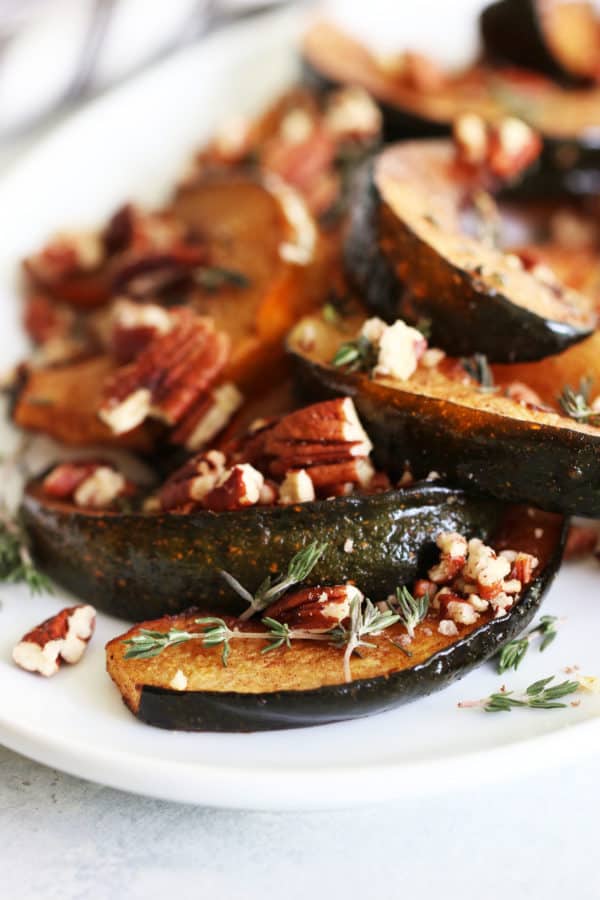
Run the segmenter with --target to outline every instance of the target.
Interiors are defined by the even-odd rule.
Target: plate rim
[[[408,795],[445,794],[466,784],[491,784],[509,777],[516,778],[596,754],[600,746],[600,719],[593,718],[565,725],[552,731],[470,752],[458,751],[445,757],[415,761],[371,763],[301,768],[294,766],[274,770],[182,760],[173,761],[116,748],[109,749],[73,738],[63,738],[59,732],[52,734],[20,721],[7,719],[0,710],[0,739],[8,748],[77,777],[133,793],[167,800],[234,809],[279,810],[346,808],[398,800]],[[234,47],[256,28],[256,19],[227,26],[98,97],[56,125],[19,158],[10,163],[0,179],[0,198],[11,181],[45,155],[48,146],[96,117],[120,95],[144,89],[163,73],[184,64],[184,60],[217,48]],[[305,12],[293,8],[264,13],[261,21],[293,37]],[[347,788],[353,784],[362,783],[368,775],[369,795],[356,794]]]

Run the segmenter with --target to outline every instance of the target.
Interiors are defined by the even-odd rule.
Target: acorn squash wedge
[[[443,636],[427,618],[418,626],[408,654],[390,640],[406,634],[400,623],[369,640],[373,645],[351,659],[351,682],[343,680],[342,650],[323,642],[301,640],[262,655],[263,644],[253,641],[232,641],[226,668],[222,664],[220,646],[204,647],[198,640],[172,646],[160,655],[149,659],[124,658],[129,645],[125,644],[143,628],[166,633],[170,628],[203,631],[195,619],[208,614],[193,611],[140,624],[107,644],[107,668],[128,707],[142,722],[168,729],[193,731],[238,732],[294,728],[357,718],[391,709],[444,687],[495,654],[503,644],[517,636],[533,617],[560,563],[564,534],[562,517],[514,506],[507,510],[493,541],[497,549],[516,548],[535,554],[539,561],[538,576],[525,588],[515,606],[506,614],[494,620],[488,612],[473,626],[460,626],[457,637]],[[262,626],[226,618],[225,624],[256,632]],[[359,585],[377,599],[370,583],[362,581]]]
[[[431,534],[443,530],[490,534],[498,515],[497,503],[465,495],[462,491],[431,484],[366,496],[357,495],[287,507],[256,507],[234,512],[215,513],[203,511],[186,514],[130,514],[83,511],[67,503],[49,500],[35,481],[26,490],[22,505],[23,520],[32,540],[36,559],[52,578],[81,598],[110,613],[132,621],[181,611],[202,601],[216,613],[240,611],[244,606],[219,573],[225,569],[253,592],[268,573],[276,574],[299,549],[315,540],[328,543],[327,550],[306,583],[313,584],[352,581],[366,583],[384,596],[399,582],[410,580],[432,547]]]
[[[528,407],[502,394],[502,387],[487,393],[469,379],[454,377],[458,369],[464,376],[458,360],[447,360],[437,369],[420,368],[409,380],[374,379],[366,374],[332,366],[331,361],[339,347],[357,333],[361,323],[349,321],[338,327],[313,316],[298,324],[288,338],[288,347],[296,360],[298,377],[308,395],[323,398],[344,394],[352,397],[360,418],[374,445],[374,462],[393,474],[401,472],[407,460],[417,478],[432,470],[460,484],[511,502],[525,502],[552,511],[600,518],[600,428],[549,411]]]
[[[197,285],[188,295],[187,300],[194,310],[213,319],[217,328],[229,334],[232,342],[232,354],[225,376],[245,389],[251,388],[264,379],[264,373],[281,359],[281,340],[296,320],[324,300],[329,290],[330,247],[322,239],[303,202],[296,193],[289,201],[291,188],[284,188],[274,178],[271,182],[252,172],[216,170],[203,173],[193,182],[179,189],[170,207],[174,215],[193,233],[203,236],[211,264],[215,269],[240,275],[245,283],[241,289],[234,279],[218,287]],[[299,208],[298,221],[291,221],[287,208],[291,201]],[[299,258],[297,262],[289,260],[294,252]]]
[[[475,113],[490,121],[509,114],[521,118],[538,131],[544,139],[542,155],[537,166],[531,168],[518,184],[518,190],[539,197],[568,193],[576,195],[597,193],[600,152],[597,124],[600,119],[600,90],[598,86],[566,87],[541,74],[512,66],[477,64],[462,72],[448,76],[437,89],[422,91],[387,72],[366,48],[329,22],[319,21],[306,33],[302,47],[303,73],[306,84],[322,93],[346,84],[357,84],[368,90],[381,108],[385,140],[439,137],[450,135],[453,121],[465,112]]]
[[[594,80],[598,78],[598,60],[600,56],[600,36],[599,23],[593,3],[580,0],[565,2],[549,2],[545,0],[498,0],[483,10],[480,20],[481,32],[485,48],[489,56],[521,67],[538,71],[571,84]]]
[[[444,140],[398,144],[383,151],[364,174],[361,189],[357,192],[345,249],[346,267],[370,310],[390,322],[399,317],[415,323],[420,318],[432,319],[432,342],[454,355],[484,352],[491,361],[535,360],[554,354],[587,337],[595,327],[596,317],[591,300],[554,280],[548,284],[523,268],[518,258],[480,238],[472,220],[477,216],[472,202],[473,184],[457,169],[453,144]]]
[[[484,69],[476,67],[448,78],[442,85],[434,90],[422,91],[387,72],[366,47],[328,21],[320,19],[306,32],[302,44],[303,79],[310,87],[319,91],[327,91],[344,85],[355,84],[365,88],[373,97],[381,109],[386,139],[442,136],[449,133],[452,121],[463,112],[474,112],[490,119],[502,114],[502,107],[489,90]]]

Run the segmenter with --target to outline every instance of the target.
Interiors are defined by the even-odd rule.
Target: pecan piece
[[[282,505],[294,505],[294,504],[314,501],[316,496],[313,480],[306,470],[302,469],[295,471],[291,471],[287,473],[285,478],[279,489],[279,503]]]
[[[538,134],[528,125],[520,119],[513,117],[506,117],[492,127],[490,136],[487,160],[487,164],[492,174],[502,179],[510,179],[518,175],[533,162],[538,158],[542,148],[542,142]]]
[[[264,481],[263,475],[249,464],[237,464],[223,473],[218,480],[216,485],[204,498],[203,507],[216,512],[236,510],[255,505],[260,502]]]
[[[506,117],[490,124],[476,114],[467,113],[457,118],[453,126],[453,135],[458,162],[469,168],[485,172],[497,179],[509,180],[518,175],[538,158],[542,148],[542,141],[535,131],[526,123],[515,117]]]
[[[90,231],[59,233],[38,252],[27,257],[24,262],[25,270],[37,283],[51,287],[72,276],[92,271],[100,267],[106,257],[102,239],[98,233]]]
[[[179,508],[188,504],[201,504],[204,499],[214,488],[225,470],[226,458],[222,452],[215,450],[211,450],[205,453],[199,454],[188,461],[170,477],[160,489],[157,497],[160,509],[165,511]]]
[[[285,596],[267,608],[264,614],[294,628],[324,629],[329,630],[349,616],[352,602],[357,599],[362,603],[363,595],[359,589],[350,584],[325,587],[315,587],[305,588]]]
[[[169,425],[176,425],[200,397],[209,390],[226,363],[229,352],[229,339],[224,333],[216,331],[211,319],[196,316],[188,310],[179,310],[175,325],[168,333],[154,338],[135,361],[121,368],[110,378],[105,391],[106,399],[98,415],[117,435],[133,430],[149,416],[160,419]]]
[[[36,293],[26,298],[26,302],[23,323],[26,331],[35,343],[42,345],[53,339],[65,339],[71,334],[75,321],[73,311],[65,305],[58,303],[45,294]]]
[[[76,463],[63,463],[56,466],[45,478],[42,486],[44,493],[57,499],[72,500],[77,506],[98,509],[109,508],[120,497],[131,495],[137,488],[110,465],[100,462],[91,462],[83,461]]]
[[[48,496],[60,499],[70,499],[80,484],[100,466],[105,463],[90,460],[79,462],[69,462],[56,465],[46,476],[42,484],[42,490]]]
[[[545,405],[537,392],[524,383],[517,381],[512,381],[506,386],[505,391],[506,396],[515,401],[521,405],[531,409],[544,410],[548,411],[549,407]]]
[[[291,469],[306,468],[315,464],[322,465],[335,464],[368,456],[372,449],[372,445],[358,418],[351,398],[338,398],[301,409],[286,416],[266,433],[264,450],[267,455],[275,458],[271,467],[274,474],[282,474]]]
[[[441,552],[438,564],[431,568],[427,574],[430,581],[440,584],[447,584],[461,572],[467,556],[467,541],[463,536],[457,533],[445,532],[437,536],[436,543]]]
[[[105,245],[113,255],[111,270],[113,290],[141,298],[156,294],[187,279],[194,268],[207,260],[206,247],[191,236],[184,224],[169,213],[147,213],[132,205],[126,205],[115,214],[109,223],[104,235]]]
[[[130,362],[137,357],[154,338],[168,333],[177,321],[165,308],[157,304],[147,303],[137,303],[125,298],[120,298],[113,304],[110,314],[110,333],[108,343],[112,355],[122,364]]]
[[[95,609],[88,605],[79,605],[64,609],[54,616],[46,620],[26,634],[14,648],[12,654],[13,661],[23,669],[48,677],[55,674],[63,661],[72,664],[80,660],[93,633],[95,625]]]
[[[243,402],[243,396],[234,384],[227,382],[215,388],[190,409],[171,436],[171,442],[185,446],[187,450],[196,451],[205,446],[217,436],[228,424]]]

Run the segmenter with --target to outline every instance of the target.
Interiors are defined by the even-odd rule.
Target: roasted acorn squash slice
[[[432,470],[460,483],[486,492],[500,499],[531,504],[558,512],[600,517],[600,429],[555,413],[527,407],[503,395],[500,391],[485,393],[474,384],[464,383],[444,373],[453,366],[447,359],[445,369],[420,370],[408,380],[374,379],[365,374],[334,367],[331,362],[339,346],[357,333],[360,323],[349,321],[338,328],[314,316],[297,325],[288,340],[288,347],[296,359],[298,375],[308,394],[322,398],[344,394],[352,397],[361,420],[375,446],[374,459],[381,466],[399,474],[407,460],[418,477]]]
[[[582,0],[567,2],[549,2],[545,0],[498,0],[487,7],[481,14],[481,32],[487,53],[494,59],[499,59],[527,69],[533,69],[569,83],[596,80],[598,76],[598,60],[600,56],[600,36],[599,25],[593,3]]]
[[[376,159],[357,193],[345,251],[346,266],[370,310],[390,322],[399,317],[414,322],[423,317],[432,319],[432,342],[454,355],[484,352],[490,360],[502,362],[539,359],[561,351],[591,334],[597,321],[591,300],[554,280],[547,283],[524,269],[517,257],[485,242],[472,227],[468,214],[473,185],[457,168],[452,143],[444,141],[407,142],[385,149]]]
[[[39,482],[32,483],[26,491],[22,506],[24,521],[33,542],[36,560],[57,582],[107,612],[133,621],[183,610],[202,601],[216,613],[237,612],[244,606],[222,577],[219,570],[226,570],[253,592],[268,574],[276,574],[299,549],[315,540],[328,543],[327,550],[308,580],[308,584],[354,582],[365,583],[384,596],[398,584],[410,580],[433,547],[432,536],[441,530],[455,530],[470,534],[491,533],[498,515],[497,503],[432,484],[367,496],[352,496],[285,507],[256,507],[234,512],[150,515],[84,511],[66,503],[51,500],[43,494]]]
[[[519,507],[509,509],[493,543],[497,548],[516,547],[535,554],[539,561],[539,575],[528,585],[511,611],[496,620],[485,614],[475,625],[461,626],[457,637],[442,636],[427,619],[418,627],[408,655],[389,640],[406,633],[399,623],[372,640],[373,646],[351,659],[351,682],[344,682],[341,650],[324,643],[305,641],[261,655],[261,644],[253,641],[233,641],[226,668],[221,662],[221,647],[202,647],[198,641],[177,645],[150,659],[124,659],[128,646],[123,642],[135,636],[141,628],[167,632],[171,627],[200,631],[195,619],[204,614],[196,612],[144,622],[107,644],[107,668],[130,710],[143,721],[158,727],[181,730],[238,732],[292,728],[352,719],[384,711],[444,687],[496,653],[502,645],[519,634],[535,614],[561,560],[564,528],[560,517]],[[261,625],[235,623],[256,632]],[[368,582],[361,582],[361,587],[376,596]],[[226,619],[229,626],[236,620]]]

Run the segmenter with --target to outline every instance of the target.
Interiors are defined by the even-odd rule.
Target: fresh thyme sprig
[[[539,649],[541,653],[556,639],[558,618],[547,614],[541,618],[539,623],[524,635],[507,643],[498,656],[498,672],[501,674],[510,669],[517,669],[525,656],[533,637],[539,634],[542,638]]]
[[[472,701],[462,701],[457,705],[462,708],[480,708],[487,712],[493,712],[510,711],[515,708],[548,709],[565,708],[567,704],[560,702],[563,698],[580,690],[582,684],[578,681],[565,681],[552,685],[555,676],[551,676],[532,683],[521,694],[513,691],[500,691],[480,700]]]
[[[364,335],[360,335],[359,337],[353,340],[342,344],[338,349],[332,360],[332,365],[336,367],[343,367],[352,372],[369,372],[374,368],[377,363],[377,350],[373,343],[367,339]]]
[[[230,654],[230,643],[234,639],[267,641],[266,646],[261,649],[261,653],[267,653],[284,646],[289,648],[293,640],[306,640],[327,642],[338,648],[345,648],[343,663],[345,680],[351,682],[350,657],[359,646],[373,646],[363,638],[370,635],[376,636],[399,620],[399,616],[389,611],[381,612],[368,599],[364,601],[364,607],[360,597],[356,597],[351,604],[348,627],[340,624],[331,629],[294,629],[270,617],[264,617],[261,621],[266,630],[254,632],[230,628],[223,619],[216,617],[203,617],[195,620],[195,624],[206,626],[202,632],[191,632],[175,628],[163,633],[142,628],[135,636],[124,641],[128,646],[124,659],[147,659],[157,656],[170,647],[197,639],[205,647],[222,646],[222,665],[227,666]]]
[[[125,653],[125,659],[148,659],[159,655],[169,647],[197,638],[196,634],[175,628],[171,628],[168,632],[164,632],[142,629],[133,637],[124,641],[124,643],[131,646]]]
[[[581,422],[595,426],[600,426],[600,412],[593,409],[590,405],[590,394],[593,382],[592,377],[587,377],[580,380],[579,391],[574,390],[570,385],[565,385],[561,394],[558,399],[560,406],[565,414],[576,421]]]
[[[398,613],[400,622],[405,626],[408,635],[412,640],[415,635],[415,629],[418,624],[423,621],[428,612],[430,599],[428,593],[419,598],[414,597],[406,587],[396,587],[396,601],[392,605],[393,610]]]
[[[328,544],[314,541],[294,556],[290,562],[286,573],[282,573],[274,580],[269,576],[265,579],[253,595],[245,588],[230,574],[222,570],[220,574],[239,595],[248,602],[249,606],[239,618],[243,621],[249,619],[253,614],[264,609],[278,599],[290,588],[302,582],[306,579],[326,550]]]
[[[344,659],[344,675],[346,683],[351,681],[350,658],[359,646],[374,646],[369,642],[363,639],[368,636],[377,636],[400,620],[400,616],[390,610],[380,611],[369,599],[365,599],[363,604],[360,597],[356,597],[351,603],[350,610],[350,619],[348,627],[341,625],[332,630],[333,642],[340,646],[345,646]]]
[[[194,272],[194,281],[201,287],[209,291],[215,291],[226,285],[242,288],[246,288],[250,286],[250,281],[244,274],[239,271],[217,266],[197,268]]]
[[[476,353],[473,356],[461,358],[460,363],[469,376],[477,382],[482,393],[492,393],[498,390],[495,384],[493,374],[488,362],[487,358],[484,354]]]
[[[0,505],[0,580],[10,582],[25,582],[32,593],[51,592],[52,588],[49,579],[36,568],[31,555],[27,534],[22,524],[17,517],[11,515],[5,506]]]

